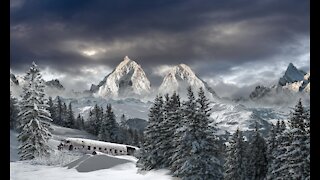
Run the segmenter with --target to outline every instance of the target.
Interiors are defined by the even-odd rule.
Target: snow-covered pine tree
[[[273,156],[273,152],[277,146],[276,140],[276,136],[278,132],[278,129],[276,128],[280,128],[280,122],[278,119],[276,127],[274,124],[271,124],[271,129],[268,135],[267,142],[267,162],[268,160],[267,174],[269,174],[269,172],[271,169],[271,165],[274,158]]]
[[[186,128],[185,123],[185,118],[183,118],[184,109],[183,111],[184,106],[181,105],[180,96],[177,94],[172,96],[172,99],[174,106],[175,104],[174,109],[171,113],[170,117],[175,120],[173,139],[172,141],[174,149],[170,158],[170,169],[173,173],[177,171],[181,166],[182,162],[181,153],[178,152],[182,150],[180,149],[178,149],[181,139]]]
[[[75,122],[74,113],[72,109],[72,106],[71,101],[68,106],[67,113],[66,121],[65,123],[66,127],[71,128],[75,128]]]
[[[158,154],[158,148],[156,145],[159,141],[158,137],[160,136],[160,132],[158,127],[159,125],[163,120],[163,97],[159,95],[157,95],[152,106],[149,111],[149,119],[147,127],[145,128],[144,135],[144,142],[142,147],[141,148],[141,154],[139,159],[136,164],[139,169],[144,170],[149,170],[158,168],[159,162],[162,158],[163,158],[161,154]]]
[[[267,168],[268,164],[267,159],[267,146],[264,138],[260,135],[259,130],[258,123],[256,123],[255,127],[255,131],[252,138],[251,142],[249,143],[248,152],[247,176],[248,179],[257,180],[261,180],[265,179],[267,172]]]
[[[180,123],[180,127],[177,128],[175,134],[174,132],[174,137],[176,149],[173,155],[172,154],[171,172],[172,170],[174,176],[181,177],[183,176],[182,172],[182,167],[190,153],[192,148],[190,143],[189,140],[190,130],[190,126],[192,119],[195,119],[196,117],[197,106],[194,94],[191,87],[188,87],[187,92],[187,96],[188,100],[183,102],[181,108],[181,115],[182,115]]]
[[[305,142],[306,150],[306,156],[304,164],[304,174],[306,174],[305,177],[306,175],[305,179],[310,179],[310,109],[305,109],[305,124],[306,138]]]
[[[179,144],[179,140],[182,135],[182,134],[179,129],[182,127],[182,114],[180,98],[179,93],[178,95],[175,91],[170,98],[170,105],[168,113],[168,122],[170,122],[170,139],[167,139],[171,141],[170,144],[171,146],[166,153],[168,158],[166,158],[167,160],[167,162],[172,172],[174,172],[176,170],[174,166],[173,168],[173,162],[177,161],[176,160],[174,155],[177,154],[177,148]]]
[[[213,136],[209,132],[209,117],[210,115],[209,100],[205,97],[203,89],[201,87],[198,94],[199,98],[195,100],[191,87],[188,87],[188,100],[186,104],[186,116],[185,116],[187,124],[186,124],[186,130],[183,134],[181,144],[180,146],[184,147],[182,153],[182,164],[180,168],[175,172],[178,176],[185,180],[190,179],[223,179],[222,168],[219,159],[214,155],[218,155],[217,148],[210,143],[214,141],[209,138]]]
[[[309,177],[310,175],[310,169],[308,169],[309,165],[307,160],[306,162],[306,156],[307,158],[310,154],[310,150],[308,147],[307,143],[309,142],[305,128],[305,123],[307,116],[305,109],[302,104],[301,99],[300,99],[294,109],[289,120],[290,130],[291,143],[288,149],[287,155],[287,159],[289,167],[289,171],[293,179],[305,179]]]
[[[232,136],[229,140],[229,144],[226,149],[226,160],[224,166],[224,171],[225,171],[224,175],[224,179],[227,180],[246,180],[246,161],[247,163],[246,156],[246,147],[243,138],[242,133],[238,128],[237,130]]]
[[[172,141],[174,134],[175,128],[174,130],[175,125],[175,121],[176,120],[171,117],[172,111],[174,111],[174,105],[169,96],[169,94],[165,94],[165,98],[163,110],[163,121],[159,123],[159,127],[158,128],[160,132],[160,136],[158,138],[158,144],[155,145],[158,147],[158,153],[164,157],[160,158],[159,167],[161,168],[165,167],[169,167],[170,161],[170,157],[171,157],[174,150],[173,144]]]
[[[199,89],[197,102],[199,107],[198,108],[197,114],[198,114],[197,118],[203,123],[203,129],[205,129],[201,132],[204,134],[202,135],[206,137],[207,145],[204,149],[203,154],[204,152],[204,156],[208,156],[208,158],[212,160],[210,161],[208,165],[210,165],[212,169],[214,170],[210,172],[211,174],[210,176],[215,179],[219,179],[223,177],[223,166],[220,161],[221,157],[220,147],[222,144],[216,134],[217,128],[214,121],[210,120],[209,119],[211,114],[211,110],[212,110],[209,106],[210,103],[208,98],[205,95],[205,93],[202,87]],[[209,125],[209,122],[212,122],[212,125]]]
[[[10,90],[10,129],[15,129],[13,130],[17,129],[18,123],[18,116],[17,118],[19,111],[17,100],[16,98],[12,96],[11,91]]]
[[[283,178],[283,173],[287,173],[287,169],[283,168],[282,169],[282,165],[284,168],[286,165],[286,157],[284,156],[290,143],[290,138],[284,122],[285,121],[281,121],[281,125],[280,126],[280,121],[278,121],[276,127],[276,139],[275,146],[272,152],[272,156],[273,158],[271,162],[269,161],[267,176],[267,179],[271,179],[270,180],[278,178]]]
[[[287,179],[310,179],[310,167],[308,157],[310,154],[308,147],[308,139],[307,134],[305,130],[305,126],[304,121],[307,116],[300,100],[299,100],[293,111],[290,115],[289,124],[289,128],[283,131],[277,138],[278,147],[274,153],[274,161],[272,162],[271,173],[268,174],[268,179],[280,178]]]
[[[45,85],[37,65],[33,62],[31,67],[27,72],[24,78],[27,83],[23,87],[23,96],[21,102],[21,110],[18,115],[20,123],[20,127],[21,131],[18,136],[18,140],[20,141],[19,151],[20,159],[23,160],[34,159],[32,158],[39,157],[49,155],[51,150],[47,143],[52,136],[50,132],[51,129],[49,121],[53,121],[51,120],[49,111],[47,110],[48,106],[45,98],[44,89]]]

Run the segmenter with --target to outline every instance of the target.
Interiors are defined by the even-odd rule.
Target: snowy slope
[[[120,180],[165,180],[176,179],[168,175],[169,171],[162,169],[154,171],[147,172],[146,174],[142,173],[138,173],[138,170],[135,165],[136,158],[133,162],[127,163],[120,165],[112,167],[112,168],[82,173],[73,168],[69,169],[66,167],[44,166],[42,165],[32,165],[27,162],[10,162],[10,179],[15,180],[35,180],[41,178],[41,180],[55,180],[59,179],[72,180],[107,180],[105,179]]]
[[[294,104],[287,104],[284,106],[268,106],[258,105],[252,101],[252,104],[246,103],[241,104],[226,100],[217,99],[212,101],[211,106],[212,107],[211,116],[218,124],[218,128],[219,128],[223,131],[234,132],[238,126],[243,130],[249,130],[253,129],[253,125],[257,120],[262,126],[269,127],[270,122],[274,122],[275,119],[283,119],[287,117],[284,115],[289,113],[288,105],[294,106]],[[96,104],[105,108],[108,103],[111,103],[116,116],[118,123],[122,114],[126,114],[125,115],[127,119],[136,118],[148,120],[148,115],[152,102],[145,102],[134,99],[129,99],[115,100],[111,99],[107,100],[103,98],[85,97],[86,98],[70,99],[63,99],[61,100],[67,103],[71,102],[75,112],[75,114],[79,113],[83,115],[86,120],[90,110]]]
[[[94,96],[99,97],[130,97],[134,95],[144,95],[150,93],[150,81],[149,81],[140,65],[126,56],[120,64],[108,75],[97,85],[92,85],[91,90],[94,94]]]
[[[224,134],[226,130],[230,133],[234,133],[238,127],[241,131],[250,131],[254,130],[255,125],[256,121],[261,127],[261,133],[265,133],[269,130],[271,123],[275,123],[279,119],[286,119],[289,113],[289,109],[283,108],[277,107],[279,108],[273,107],[248,107],[241,104],[234,103],[230,102],[214,102],[210,104],[211,109],[211,117],[214,123],[216,123],[219,130],[219,134]]]
[[[102,162],[100,158],[95,158],[91,155],[88,155],[92,158],[85,162],[78,164],[73,168],[63,167],[65,165],[83,156],[69,151],[63,152],[57,151],[57,146],[61,138],[74,137],[80,137],[91,138],[93,137],[82,131],[57,126],[53,126],[54,131],[52,133],[54,138],[49,141],[49,145],[56,151],[52,153],[54,156],[44,161],[45,164],[41,164],[41,161],[18,161],[17,149],[19,144],[16,137],[17,133],[13,131],[10,131],[10,179],[15,180],[36,180],[34,179],[49,180],[63,179],[70,180],[85,180],[89,179],[102,180],[108,179],[121,180],[127,179],[142,180],[147,180],[151,179],[158,180],[165,180],[174,179],[169,175],[169,170],[162,169],[154,171],[139,173],[135,164],[137,160],[135,157],[129,156],[118,156],[112,157],[113,161],[108,161]],[[76,166],[80,168],[86,170],[90,167],[90,172],[77,172]],[[101,165],[105,167],[105,163],[107,163],[108,167],[107,169],[101,168]],[[128,163],[118,163],[124,160]],[[110,160],[111,157],[107,159]]]
[[[97,97],[82,97],[80,98],[61,98],[62,101],[67,103],[71,102],[73,108],[76,115],[79,113],[84,116],[85,120],[88,116],[89,112],[95,105],[101,106],[105,109],[107,105],[107,104],[111,104],[114,112],[117,118],[117,120],[120,120],[120,116],[124,113],[127,119],[132,118],[138,118],[147,120],[148,118],[148,113],[152,103],[148,101],[144,102],[137,99],[128,98],[124,99],[108,99]]]
[[[206,92],[208,96],[209,94],[212,98],[217,96],[213,89],[208,86],[205,82],[198,77],[196,75],[191,69],[190,67],[184,64],[179,64],[179,65],[172,67],[165,76],[162,83],[159,88],[159,93],[163,94],[167,93],[171,94],[175,91],[182,95],[186,94],[186,90],[188,86],[191,86],[196,92],[201,86]]]

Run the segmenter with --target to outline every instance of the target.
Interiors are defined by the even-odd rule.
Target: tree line
[[[173,176],[179,177],[182,179],[207,179],[246,180],[279,179],[310,179],[310,112],[302,106],[301,99],[290,114],[287,125],[284,121],[277,121],[276,125],[272,125],[269,135],[265,138],[260,134],[258,123],[256,123],[255,129],[251,134],[249,139],[244,137],[240,128],[225,141],[217,133],[217,128],[213,119],[209,120],[210,112],[209,103],[202,88],[198,90],[198,98],[196,99],[192,91],[191,87],[188,88],[188,100],[181,102],[179,95],[174,92],[170,98],[167,93],[164,97],[160,96],[156,97],[149,113],[149,123],[144,133],[145,139],[137,165],[140,170],[148,170],[164,168],[170,169]]]

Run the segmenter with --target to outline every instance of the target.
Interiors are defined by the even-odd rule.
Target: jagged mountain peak
[[[95,96],[104,97],[127,97],[133,95],[142,95],[150,92],[150,82],[147,77],[145,73],[139,64],[133,60],[126,56],[124,58],[113,71],[109,74],[97,85],[92,85],[90,91],[94,93]]]
[[[191,86],[196,92],[201,87],[206,91],[210,93],[215,96],[216,96],[216,94],[211,87],[209,87],[207,83],[200,79],[192,70],[188,65],[184,64],[178,64],[180,65],[173,66],[168,72],[165,76],[162,83],[159,88],[159,93],[165,94],[166,93],[179,92],[177,93],[183,94],[185,93],[188,86]]]
[[[124,61],[121,61],[115,69],[120,69],[126,66],[135,65],[135,66],[138,65],[135,61],[131,60],[128,56],[125,56],[123,60]]]
[[[53,79],[49,81],[47,81],[44,83],[48,86],[47,87],[59,89],[57,90],[65,90],[65,89],[58,79]]]
[[[289,64],[284,74],[279,80],[278,84],[271,87],[257,86],[249,96],[250,100],[256,100],[268,98],[277,97],[281,95],[283,100],[291,98],[293,96],[302,95],[304,94],[297,94],[298,92],[302,92],[307,94],[310,93],[310,72],[307,73],[303,71],[296,68],[293,64],[294,63],[289,63]]]
[[[278,84],[281,86],[284,86],[288,83],[292,83],[294,82],[301,81],[303,80],[306,73],[302,71],[297,69],[292,63],[289,63],[289,64],[286,70],[284,75],[280,79]]]

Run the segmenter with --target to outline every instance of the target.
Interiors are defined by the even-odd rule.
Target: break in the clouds
[[[92,1],[82,0],[48,0],[44,1],[30,0],[10,0],[10,55],[11,69],[22,72],[35,60],[46,73],[58,74],[63,84],[73,85],[79,89],[88,89],[92,82],[96,83],[114,68],[126,55],[135,60],[143,67],[154,86],[158,86],[161,82],[161,77],[168,67],[181,63],[187,64],[202,78],[207,80],[214,88],[219,89],[223,92],[231,85],[242,92],[245,87],[250,87],[260,83],[276,81],[286,68],[289,61],[308,72],[310,57],[310,20],[309,1],[293,0],[263,0],[259,1],[251,0],[218,1],[208,0],[200,0],[154,1],[144,0],[136,1],[132,0],[112,1],[96,0]]]

